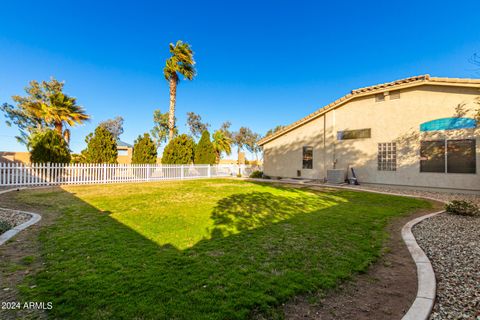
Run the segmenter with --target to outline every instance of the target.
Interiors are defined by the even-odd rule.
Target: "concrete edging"
[[[23,211],[0,207],[0,209],[24,213],[30,215],[31,217],[29,220],[15,227],[0,235],[0,245],[3,245],[5,243],[21,231],[35,224],[41,220],[41,216],[40,215],[36,213]],[[16,189],[11,189],[0,191],[0,194],[8,193],[9,192],[16,191],[22,189],[26,189],[24,188],[14,188]]]
[[[406,314],[402,318],[402,320],[428,320],[434,305],[436,296],[436,280],[434,271],[430,261],[424,252],[418,244],[412,232],[413,225],[414,226],[422,221],[444,212],[444,210],[432,213],[414,219],[408,222],[402,227],[401,234],[403,240],[417,268],[417,278],[418,284],[416,297]],[[378,191],[356,187],[343,186],[324,184],[313,184],[289,181],[282,182],[290,184],[296,184],[308,186],[320,186],[352,190],[382,194],[425,199],[445,203],[445,201],[429,197]],[[282,183],[281,180],[247,179],[262,182],[277,182]]]

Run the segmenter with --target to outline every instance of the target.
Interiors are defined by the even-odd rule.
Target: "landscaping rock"
[[[25,213],[19,212],[15,210],[8,210],[0,209],[0,221],[6,222],[8,224],[13,227],[15,227],[21,224],[30,220],[31,216]]]
[[[437,297],[430,319],[480,319],[480,218],[453,215],[444,213],[425,220],[417,225],[412,230],[419,244],[431,261],[437,280]]]
[[[453,200],[462,200],[469,201],[478,205],[480,205],[480,196],[475,194],[460,193],[440,192],[421,190],[416,190],[409,188],[396,187],[392,187],[373,185],[361,185],[357,186],[348,186],[350,187],[368,190],[377,191],[383,192],[396,193],[400,195],[407,195],[432,198],[440,201],[444,201],[449,202]]]

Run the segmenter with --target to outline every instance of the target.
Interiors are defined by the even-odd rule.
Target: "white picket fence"
[[[128,182],[143,182],[167,180],[177,180],[202,178],[236,176],[238,173],[245,177],[258,168],[247,165],[176,165],[154,164],[58,164],[54,163],[34,164],[4,163],[0,163],[0,186],[47,186],[52,185],[75,184],[123,183]]]

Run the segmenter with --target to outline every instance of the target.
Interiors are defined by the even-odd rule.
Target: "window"
[[[464,140],[447,140],[447,173],[476,173],[476,159],[475,140],[471,139]]]
[[[117,155],[122,156],[128,156],[128,150],[122,149],[118,149],[117,151]]]
[[[379,143],[378,146],[378,157],[377,162],[379,172],[380,171],[396,171],[396,143]]]
[[[378,94],[375,95],[375,100],[376,102],[380,102],[385,101],[385,95],[382,93]]]
[[[313,147],[312,147],[307,146],[303,147],[303,166],[302,164],[303,169],[312,169],[313,167]]]
[[[358,139],[367,138],[371,138],[371,130],[369,127],[368,129],[350,130],[338,131],[337,134],[337,139],[340,140]]]
[[[476,173],[476,141],[473,139],[464,139],[462,140],[455,140],[423,141],[422,140],[420,154],[421,158],[420,163],[420,171],[423,172],[460,173]]]
[[[400,99],[400,91],[398,90],[394,90],[396,91],[392,91],[389,93],[390,99],[391,100]]]
[[[441,140],[441,141],[421,141],[420,158],[420,172],[445,172],[445,141]]]

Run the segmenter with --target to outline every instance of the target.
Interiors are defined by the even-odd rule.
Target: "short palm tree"
[[[171,57],[167,59],[166,64],[163,71],[165,78],[169,83],[170,89],[169,123],[169,140],[173,139],[175,127],[175,113],[176,95],[177,85],[180,80],[179,75],[183,75],[186,80],[191,80],[196,76],[195,63],[193,56],[193,52],[188,43],[185,43],[179,40],[175,45],[170,42],[170,49]]]
[[[224,152],[228,155],[232,154],[231,153],[231,149],[232,139],[221,130],[216,130],[213,135],[213,139],[212,143],[216,154],[216,162],[219,163],[220,159],[221,153]]]
[[[65,138],[65,139],[69,144],[70,136],[70,130],[65,128],[65,125],[74,126],[90,119],[89,115],[87,115],[82,107],[76,104],[76,99],[68,96],[60,92],[58,92],[49,96],[48,103],[36,103],[31,106],[35,114],[42,119],[48,124],[54,126],[56,132]]]

